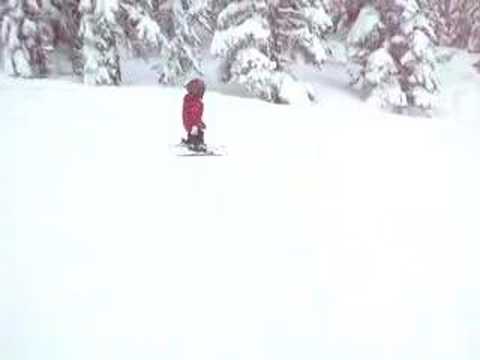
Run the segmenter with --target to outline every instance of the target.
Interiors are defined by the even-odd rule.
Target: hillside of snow
[[[480,114],[480,76],[469,66],[475,59],[459,52],[440,69],[445,89],[439,110],[432,118],[395,116],[365,105],[347,86],[343,70],[334,65],[313,79],[321,100],[315,106],[277,106],[238,95],[235,89],[222,88],[212,80],[205,99],[208,143],[227,146],[227,157],[176,158],[169,147],[182,137],[180,114],[183,89],[158,87],[148,71],[136,64],[126,68],[126,85],[118,88],[90,88],[65,79],[20,81],[0,75],[0,356],[1,360],[145,360],[326,359],[471,360],[480,358]]]

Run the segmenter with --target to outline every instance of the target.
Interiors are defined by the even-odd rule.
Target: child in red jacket
[[[183,141],[185,143],[194,150],[204,150],[206,147],[204,141],[204,132],[206,126],[202,119],[203,113],[203,104],[202,100],[205,90],[205,84],[200,78],[192,80],[186,85],[187,93],[184,97],[183,104],[183,124],[187,134],[187,139]]]

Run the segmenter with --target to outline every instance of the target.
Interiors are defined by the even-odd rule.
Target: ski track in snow
[[[206,98],[207,142],[227,146],[228,157],[178,158],[168,148],[182,137],[180,122],[182,91],[146,85],[115,88],[89,88],[59,80],[21,81],[0,77],[0,284],[0,352],[3,360],[166,359],[343,359],[468,360],[480,357],[480,295],[479,272],[480,164],[478,86],[466,77],[452,87],[439,118],[410,118],[382,113],[339,91],[317,85],[324,96],[319,106],[280,106],[208,92]],[[445,81],[464,76],[458,71]]]

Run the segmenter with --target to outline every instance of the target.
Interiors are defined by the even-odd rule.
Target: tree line
[[[331,36],[341,40],[347,50],[347,70],[351,76],[351,85],[359,88],[366,98],[372,99],[382,106],[397,110],[415,108],[426,110],[433,108],[440,86],[436,77],[437,58],[435,49],[441,45],[467,49],[473,52],[480,52],[480,2],[475,0],[184,0],[0,0],[0,42],[4,71],[10,75],[27,78],[48,76],[55,52],[62,52],[70,60],[72,72],[91,85],[119,85],[122,81],[121,58],[125,56],[153,58],[159,82],[165,84],[179,84],[194,73],[202,74],[202,61],[206,50],[221,60],[221,77],[224,82],[239,84],[254,96],[276,103],[289,103],[294,95],[314,100],[314,92],[295,77],[292,66],[300,62],[310,64],[320,71],[326,61],[333,56],[329,43]]]

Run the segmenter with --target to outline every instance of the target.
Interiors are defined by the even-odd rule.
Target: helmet
[[[196,78],[188,82],[186,85],[187,92],[192,95],[200,97],[203,97],[205,90],[206,87],[204,81],[200,79]]]

